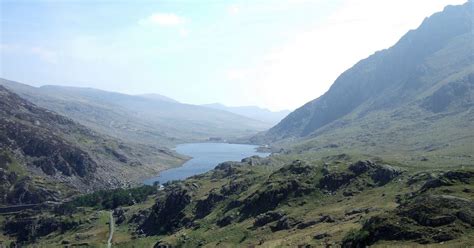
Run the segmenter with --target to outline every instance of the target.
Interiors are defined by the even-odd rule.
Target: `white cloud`
[[[232,5],[228,7],[228,13],[231,15],[235,15],[239,14],[240,10],[240,7],[236,5]]]
[[[144,19],[139,20],[139,24],[142,25],[156,25],[160,26],[167,27],[177,26],[185,23],[186,21],[184,18],[177,15],[173,13],[155,13]]]

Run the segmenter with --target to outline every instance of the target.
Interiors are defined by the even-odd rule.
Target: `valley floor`
[[[355,160],[349,155],[332,156],[319,160],[294,160],[294,156],[276,155],[264,159],[252,157],[239,162],[228,162],[221,164],[212,171],[183,181],[168,183],[162,191],[148,185],[134,190],[111,191],[82,197],[69,204],[43,211],[25,211],[20,214],[0,216],[3,246],[17,241],[27,247],[54,247],[75,246],[106,247],[110,231],[110,210],[114,216],[115,228],[111,242],[112,247],[155,247],[159,245],[176,247],[352,247],[369,245],[373,247],[402,247],[428,244],[432,247],[468,247],[474,240],[474,167],[461,167],[421,169],[399,164],[388,164],[381,160]],[[120,200],[128,195],[132,200]]]

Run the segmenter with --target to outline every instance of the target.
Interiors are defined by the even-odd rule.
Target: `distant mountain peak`
[[[291,112],[288,110],[284,110],[275,112],[268,109],[255,106],[227,106],[221,103],[213,103],[209,104],[205,104],[201,106],[210,108],[222,110],[230,112],[244,116],[253,119],[257,120],[274,125],[276,124],[289,114]]]
[[[149,99],[163,101],[175,103],[179,103],[180,102],[176,100],[166,96],[154,93],[149,93],[151,94],[146,94],[136,95],[138,96]]]
[[[327,92],[319,98],[309,102],[293,112],[266,133],[264,140],[274,141],[294,137],[307,137],[313,135],[329,125],[347,116],[363,116],[375,111],[393,109],[409,103],[416,105],[418,100],[427,94],[439,88],[442,84],[472,73],[472,65],[474,50],[472,34],[473,30],[473,0],[463,5],[446,7],[442,12],[436,13],[425,19],[417,29],[408,31],[393,47],[378,52],[367,58],[362,60],[339,76]]]

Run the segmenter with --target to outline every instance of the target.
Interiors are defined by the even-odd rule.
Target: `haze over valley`
[[[0,247],[419,247],[470,247],[474,239],[474,1],[371,1],[242,1],[197,3],[185,0],[177,2],[85,1],[1,2],[0,79]]]

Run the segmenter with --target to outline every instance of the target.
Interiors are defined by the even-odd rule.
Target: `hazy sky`
[[[296,108],[324,93],[338,76],[355,63],[378,50],[390,47],[406,32],[419,26],[425,17],[442,10],[444,6],[451,4],[462,4],[467,0],[254,0],[240,1],[208,0],[122,1],[54,0],[47,1],[1,0],[0,57],[0,77],[35,85],[53,84],[90,87],[133,94],[146,93],[159,93],[187,103],[199,104],[217,102],[229,105],[257,105],[275,110]]]

